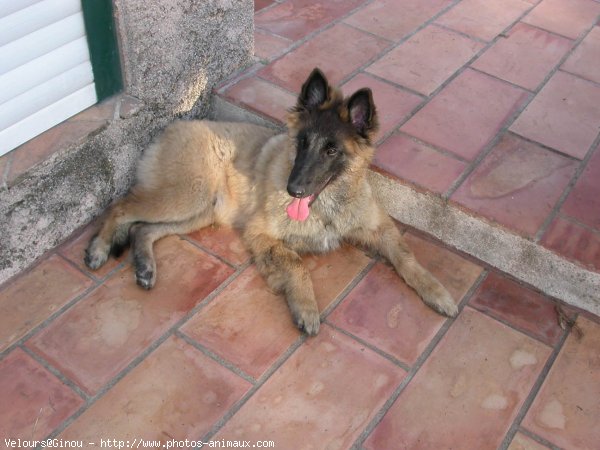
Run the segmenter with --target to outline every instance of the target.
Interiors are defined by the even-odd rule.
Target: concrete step
[[[447,245],[484,262],[537,289],[547,295],[596,314],[600,314],[600,274],[586,269],[547,249],[537,243],[482,217],[465,211],[435,194],[417,190],[411,185],[372,169],[370,173],[370,180],[381,202],[393,218],[402,223],[435,237]],[[220,94],[222,90],[213,95],[210,116],[216,120],[246,121],[282,129],[283,123],[263,114],[240,105]]]
[[[11,171],[16,149],[0,158],[0,283],[24,269],[45,252],[64,240],[76,229],[98,214],[113,200],[124,193],[132,183],[137,159],[152,138],[165,126],[176,118],[205,117],[212,87],[251,62],[253,41],[253,2],[249,0],[230,2],[173,2],[161,0],[140,8],[126,1],[113,11],[116,20],[113,32],[118,34],[124,93],[139,99],[142,105],[129,115],[121,115],[122,110],[113,110],[100,127],[76,142],[60,144],[50,156],[36,147],[31,155],[45,154],[44,160],[14,178],[5,176]],[[47,132],[56,133],[55,127]]]
[[[88,222],[101,211],[115,198],[123,194],[132,182],[137,158],[153,135],[171,119],[158,115],[140,102],[134,101],[134,109],[122,110],[124,100],[131,104],[132,97],[124,95],[118,95],[90,108],[60,124],[6,155],[10,175],[0,190],[0,283],[26,268],[37,258],[60,243],[80,227]],[[16,169],[26,159],[30,159],[42,152],[44,157],[28,167]]]

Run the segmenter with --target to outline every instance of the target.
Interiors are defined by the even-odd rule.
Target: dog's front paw
[[[443,286],[439,285],[438,289],[436,289],[432,292],[431,297],[426,303],[435,310],[441,314],[448,317],[455,317],[458,313],[458,307],[455,303],[451,295]]]
[[[298,328],[303,331],[308,335],[313,336],[317,334],[319,330],[320,324],[320,317],[318,309],[315,304],[315,307],[298,309],[292,312],[294,321]]]
[[[95,236],[90,242],[87,249],[85,251],[84,262],[87,267],[93,270],[97,270],[98,269],[105,264],[108,259],[109,254],[110,250],[110,246],[102,243],[98,236]]]

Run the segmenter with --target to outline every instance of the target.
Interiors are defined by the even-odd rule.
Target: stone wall
[[[140,100],[140,106],[133,114],[115,115],[104,127],[80,143],[61,150],[25,174],[17,183],[0,193],[0,282],[21,271],[41,255],[61,242],[75,230],[95,217],[115,198],[124,194],[132,182],[136,160],[149,142],[165,125],[177,117],[203,117],[208,113],[212,86],[235,71],[251,62],[253,47],[253,0],[114,0],[126,93]]]
[[[209,87],[249,61],[253,50],[253,0],[162,0],[158,1],[136,0],[113,0],[117,16],[124,75],[127,92],[140,99],[157,112],[198,115],[204,115],[207,111]]]

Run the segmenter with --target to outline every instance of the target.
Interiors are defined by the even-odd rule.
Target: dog
[[[319,331],[320,317],[310,276],[301,259],[300,254],[326,252],[336,249],[344,242],[365,247],[387,259],[407,284],[413,288],[427,305],[439,313],[452,317],[458,312],[455,302],[443,285],[418,263],[394,223],[374,197],[367,175],[374,152],[373,139],[378,127],[377,114],[371,90],[364,87],[345,99],[338,89],[331,86],[322,72],[316,67],[304,83],[295,106],[288,112],[286,133],[251,124],[207,121],[203,120],[174,122],[146,149],[139,162],[136,182],[128,194],[111,207],[99,231],[91,240],[86,250],[85,263],[90,269],[99,269],[107,260],[110,253],[117,253],[127,245],[130,238],[137,284],[146,289],[153,288],[157,275],[152,243],[167,235],[191,232],[213,224],[237,228],[258,269],[272,290],[284,295],[296,325],[310,336]]]

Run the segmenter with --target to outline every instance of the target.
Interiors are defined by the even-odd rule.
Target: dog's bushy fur
[[[153,287],[157,277],[152,243],[164,236],[177,233],[187,233],[212,224],[230,226],[239,229],[257,267],[271,288],[285,296],[296,324],[310,335],[318,332],[320,319],[310,276],[299,255],[333,250],[345,241],[374,250],[391,262],[396,270],[430,307],[443,314],[454,317],[457,307],[446,289],[418,263],[393,222],[375,200],[367,179],[367,171],[374,152],[372,140],[377,129],[377,116],[371,90],[364,88],[345,99],[337,89],[330,86],[321,71],[315,69],[304,84],[297,103],[288,116],[288,134],[278,134],[270,129],[249,124],[202,121],[180,121],[173,124],[147,149],[139,163],[137,181],[128,195],[113,205],[98,234],[90,242],[84,259],[89,268],[96,269],[105,263],[112,249],[119,250],[130,236],[137,283],[147,289]],[[285,211],[291,201],[308,203],[310,202],[309,218],[294,220]]]

